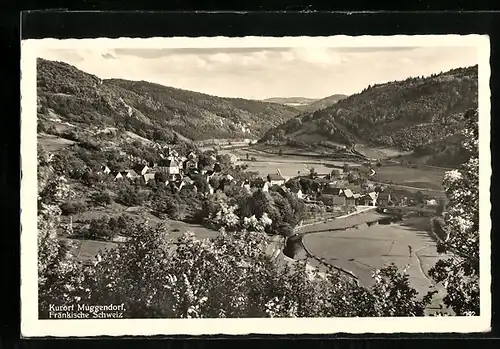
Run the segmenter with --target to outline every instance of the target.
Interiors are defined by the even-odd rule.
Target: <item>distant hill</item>
[[[284,105],[291,106],[302,112],[313,112],[317,110],[326,108],[331,106],[336,103],[340,100],[348,97],[347,95],[339,94],[334,95],[319,99],[306,98],[302,97],[279,97],[269,98],[262,101],[266,102],[275,103]]]
[[[404,80],[369,86],[360,93],[348,97],[325,109],[303,113],[279,126],[268,131],[261,141],[282,141],[291,140],[309,143],[315,143],[321,141],[330,141],[348,145],[356,143],[378,146],[398,148],[402,150],[416,150],[436,142],[440,144],[441,150],[452,152],[448,145],[458,146],[458,136],[463,124],[462,116],[466,111],[477,107],[478,85],[478,71],[476,66],[456,69],[426,77],[417,77]]]
[[[266,102],[279,104],[296,107],[296,108],[299,107],[303,106],[308,105],[318,100],[319,99],[315,99],[300,97],[274,97],[272,98],[264,99],[263,102]]]
[[[175,137],[185,137],[191,140],[202,140],[216,138],[257,138],[263,135],[267,130],[284,122],[297,114],[297,110],[291,107],[272,103],[234,98],[223,98],[142,81],[130,81],[118,79],[103,80],[93,75],[84,72],[66,63],[37,59],[37,70],[38,114],[40,123],[53,119],[81,126],[104,127],[113,127],[134,133],[141,137],[155,141],[168,141]]]
[[[334,94],[336,95],[329,96],[315,101],[309,104],[298,107],[298,109],[304,112],[312,112],[329,107],[335,104],[339,101],[348,97],[347,95],[341,94]]]

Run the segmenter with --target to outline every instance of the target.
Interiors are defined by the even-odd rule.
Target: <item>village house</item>
[[[361,199],[362,195],[359,193],[354,193],[353,195],[355,202],[356,205],[361,205]]]
[[[143,164],[136,164],[133,168],[134,171],[138,174],[142,176],[146,174],[150,168],[147,165]]]
[[[151,181],[155,181],[155,173],[146,173],[142,175],[142,177],[145,183],[149,183]]]
[[[255,189],[264,191],[265,192],[269,191],[269,182],[267,181],[265,181],[261,178],[257,178],[259,179],[252,180],[250,183],[251,188],[255,188]]]
[[[408,198],[400,195],[396,195],[392,194],[390,199],[391,203],[390,204],[398,206],[407,206],[408,202]]]
[[[378,194],[377,201],[378,206],[387,206],[392,204],[392,202],[390,193],[385,192],[381,192]]]
[[[119,171],[113,171],[109,174],[113,177],[114,180],[122,179],[123,177],[122,173]]]
[[[369,206],[376,206],[377,202],[377,193],[373,191],[361,196],[360,201],[360,205]]]
[[[137,179],[135,178],[141,177],[133,170],[124,170],[126,171],[122,171],[121,173],[124,178],[133,179]]]
[[[304,195],[301,189],[302,188],[293,188],[288,190],[293,193],[298,199],[303,199],[304,197]]]
[[[251,191],[251,187],[250,182],[249,180],[245,180],[241,183],[241,187],[245,188],[249,194]]]
[[[98,173],[102,173],[106,174],[106,175],[111,173],[111,171],[108,166],[104,165],[103,164],[100,168],[100,169]]]
[[[279,187],[279,191],[283,194],[291,193],[290,189],[284,185],[282,185]]]
[[[198,168],[198,162],[193,158],[189,159],[189,158],[183,162],[183,168],[186,174],[187,173],[191,173],[193,170]]]
[[[355,200],[353,192],[352,193],[351,189],[346,189],[342,191],[345,197],[347,207],[348,206],[354,206],[355,204]]]
[[[230,184],[228,183],[233,183],[234,181],[234,177],[232,175],[228,174],[225,174],[221,176],[221,180],[225,181],[223,182]]]
[[[232,165],[236,164],[239,159],[238,158],[235,154],[230,153],[228,154],[230,162]]]
[[[276,185],[280,186],[282,185],[286,182],[285,178],[278,174],[270,174],[267,176],[267,180],[272,187],[272,185]]]
[[[321,193],[320,199],[325,205],[334,206],[342,206],[346,205],[346,197],[345,197],[343,189],[339,188],[329,187],[325,187]]]
[[[346,180],[332,180],[334,181],[330,181],[328,185],[331,187],[340,188],[346,188],[349,184],[350,183]]]
[[[438,202],[434,199],[429,199],[431,200],[426,200],[425,202],[425,206],[430,207],[434,207],[438,206]]]
[[[179,156],[178,152],[174,149],[173,149],[169,146],[167,146],[165,152],[165,158],[170,159],[176,160]]]
[[[194,183],[193,184],[189,184],[183,181],[183,183],[182,181],[178,187],[178,191],[183,191],[181,190],[196,192],[194,193],[198,192],[198,189]]]
[[[176,176],[181,174],[181,172],[178,164],[175,160],[169,159],[163,159],[157,168],[158,172],[163,173],[167,175],[173,180]]]

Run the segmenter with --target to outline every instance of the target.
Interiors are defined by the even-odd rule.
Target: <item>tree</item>
[[[106,206],[112,203],[113,201],[109,192],[107,190],[105,191],[99,192],[94,195],[93,198],[96,203],[103,206]]]
[[[48,179],[38,182],[38,205],[37,228],[38,288],[39,310],[47,309],[49,304],[68,304],[73,303],[77,300],[70,292],[79,285],[78,277],[79,267],[69,259],[72,246],[67,241],[59,239],[58,232],[66,227],[61,222],[61,210],[58,205],[74,196],[64,177],[54,177],[53,169],[46,163],[41,163],[39,158],[38,169],[39,174],[43,172],[48,174]]]
[[[332,169],[331,173],[331,177],[332,179],[336,179],[340,178],[341,173],[339,169]]]
[[[220,232],[209,239],[199,240],[189,233],[175,240],[170,237],[166,226],[150,227],[147,223],[134,226],[130,241],[103,253],[100,261],[82,272],[78,283],[69,285],[68,297],[80,297],[80,302],[95,304],[126,303],[127,311],[123,314],[129,318],[201,318],[296,317],[416,316],[422,315],[426,302],[416,298],[416,291],[409,286],[407,274],[399,272],[392,266],[376,272],[374,286],[367,288],[357,285],[354,281],[331,268],[323,275],[315,270],[309,270],[303,262],[282,265],[274,263],[267,252],[269,245],[269,237],[258,229],[251,231]],[[170,249],[170,242],[176,242],[176,249]],[[253,217],[246,221],[251,226]]]
[[[291,179],[285,183],[285,186],[291,190],[292,192],[296,192],[301,188],[299,180],[295,179]]]
[[[310,171],[310,178],[313,179],[317,176],[317,172],[316,172],[315,168],[311,168]]]
[[[343,172],[345,173],[349,173],[351,171],[351,167],[348,163],[344,163],[343,168]]]
[[[420,191],[417,191],[415,194],[415,198],[416,202],[420,204],[425,202],[425,198],[424,194]]]
[[[465,114],[466,124],[464,131],[465,140],[462,146],[472,153],[470,158],[460,169],[447,172],[443,181],[449,203],[444,215],[446,238],[438,243],[438,251],[452,254],[452,257],[439,261],[428,273],[438,282],[443,282],[448,293],[443,300],[446,306],[451,307],[457,315],[479,315],[479,193],[478,128],[477,109]]]
[[[210,156],[210,155],[202,153],[201,155],[200,153],[198,160],[198,164],[199,168],[203,168],[213,166],[215,162]]]
[[[70,215],[81,212],[86,208],[85,202],[79,201],[70,201],[63,203],[60,207],[63,215]]]
[[[145,194],[140,191],[139,187],[135,187],[129,184],[124,182],[122,183],[118,193],[118,200],[123,204],[127,206],[137,206],[141,205],[146,198]]]
[[[178,134],[174,132],[172,143],[175,144],[179,144],[179,138]]]

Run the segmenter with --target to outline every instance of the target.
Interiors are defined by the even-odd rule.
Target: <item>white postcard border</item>
[[[262,334],[403,333],[442,333],[485,332],[491,328],[491,285],[490,236],[491,232],[490,203],[491,162],[490,147],[490,91],[489,87],[490,71],[490,47],[488,35],[465,35],[379,36],[285,37],[246,37],[242,38],[212,37],[187,38],[183,37],[138,39],[130,38],[67,39],[63,40],[54,39],[26,40],[22,41],[21,58],[21,164],[22,168],[21,199],[21,332],[24,337],[54,336],[59,337],[111,336],[188,335],[208,335],[225,334],[229,335]],[[373,318],[341,318],[229,319],[131,319],[109,320],[38,320],[37,270],[37,210],[36,203],[37,183],[36,154],[37,150],[36,113],[36,59],[39,48],[67,49],[88,47],[95,48],[198,48],[231,47],[301,47],[305,46],[338,47],[359,47],[464,46],[477,49],[479,66],[479,115],[480,155],[479,159],[480,175],[480,292],[480,316],[471,317]]]

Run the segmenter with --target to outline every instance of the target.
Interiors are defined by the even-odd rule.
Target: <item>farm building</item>
[[[280,186],[284,184],[286,181],[284,177],[278,174],[269,174],[267,177],[267,179],[270,185],[276,185]]]

